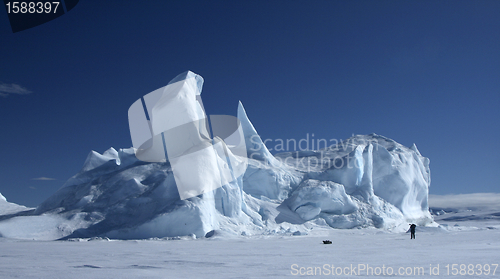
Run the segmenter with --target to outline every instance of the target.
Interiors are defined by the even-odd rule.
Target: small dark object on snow
[[[332,241],[328,240],[323,240],[323,243],[326,244],[332,244]]]
[[[210,230],[212,231],[207,232],[205,236],[207,238],[209,238],[215,235],[216,231],[215,233],[215,230]]]

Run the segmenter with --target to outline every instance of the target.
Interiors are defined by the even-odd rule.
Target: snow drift
[[[39,239],[56,239],[100,237],[127,239],[186,236],[197,237],[211,236],[216,232],[247,235],[258,234],[303,234],[316,226],[326,226],[334,228],[350,228],[373,227],[400,231],[407,227],[408,222],[426,225],[433,223],[428,206],[428,189],[430,185],[429,159],[422,156],[414,144],[410,149],[390,139],[375,134],[367,135],[358,135],[322,150],[314,151],[284,152],[273,156],[264,144],[240,102],[237,115],[245,139],[248,161],[246,172],[216,189],[188,199],[181,199],[169,159],[162,162],[146,162],[138,160],[133,148],[116,150],[111,148],[102,154],[92,151],[88,156],[81,171],[67,181],[61,189],[25,216],[1,214],[0,235],[5,237]],[[5,203],[5,199],[0,199],[0,210]],[[232,159],[232,152],[228,149],[227,157]]]

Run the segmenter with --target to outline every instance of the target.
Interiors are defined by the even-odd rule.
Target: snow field
[[[100,240],[62,241],[17,241],[4,239],[0,240],[0,277],[5,278],[278,278],[311,277],[303,274],[312,273],[319,277],[331,277],[332,265],[336,277],[347,278],[365,277],[372,278],[436,278],[447,277],[447,264],[449,274],[454,263],[459,270],[460,264],[475,265],[475,275],[467,275],[466,278],[498,278],[500,270],[493,275],[494,264],[500,264],[500,229],[476,229],[451,232],[438,228],[425,228],[417,227],[416,239],[411,241],[408,233],[388,233],[378,229],[348,230],[317,230],[306,236],[263,237],[265,236],[225,238],[218,237],[202,239],[113,241]],[[490,264],[490,275],[479,275],[478,265],[484,266]],[[439,275],[430,275],[429,267],[435,272],[439,264]],[[424,275],[407,274],[423,269]],[[321,244],[324,239],[332,240],[332,245]],[[376,275],[384,269],[386,275]],[[387,275],[392,268],[394,275]],[[397,274],[401,270],[403,275]]]

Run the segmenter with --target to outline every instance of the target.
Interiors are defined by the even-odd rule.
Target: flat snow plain
[[[218,236],[202,239],[108,241],[100,239],[93,240],[81,239],[74,241],[31,241],[0,238],[0,278],[291,278],[295,277],[390,278],[500,278],[500,268],[496,268],[500,263],[500,206],[451,208],[440,204],[444,211],[454,211],[434,217],[441,226],[434,228],[417,227],[416,239],[411,241],[409,233],[393,233],[375,229],[340,230],[336,229],[314,229],[304,236],[244,236],[238,237]],[[321,242],[328,239],[332,241],[332,245],[326,245]]]

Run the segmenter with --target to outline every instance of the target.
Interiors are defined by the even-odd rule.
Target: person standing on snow
[[[416,225],[414,224],[410,224],[411,239],[415,239],[415,231]]]

